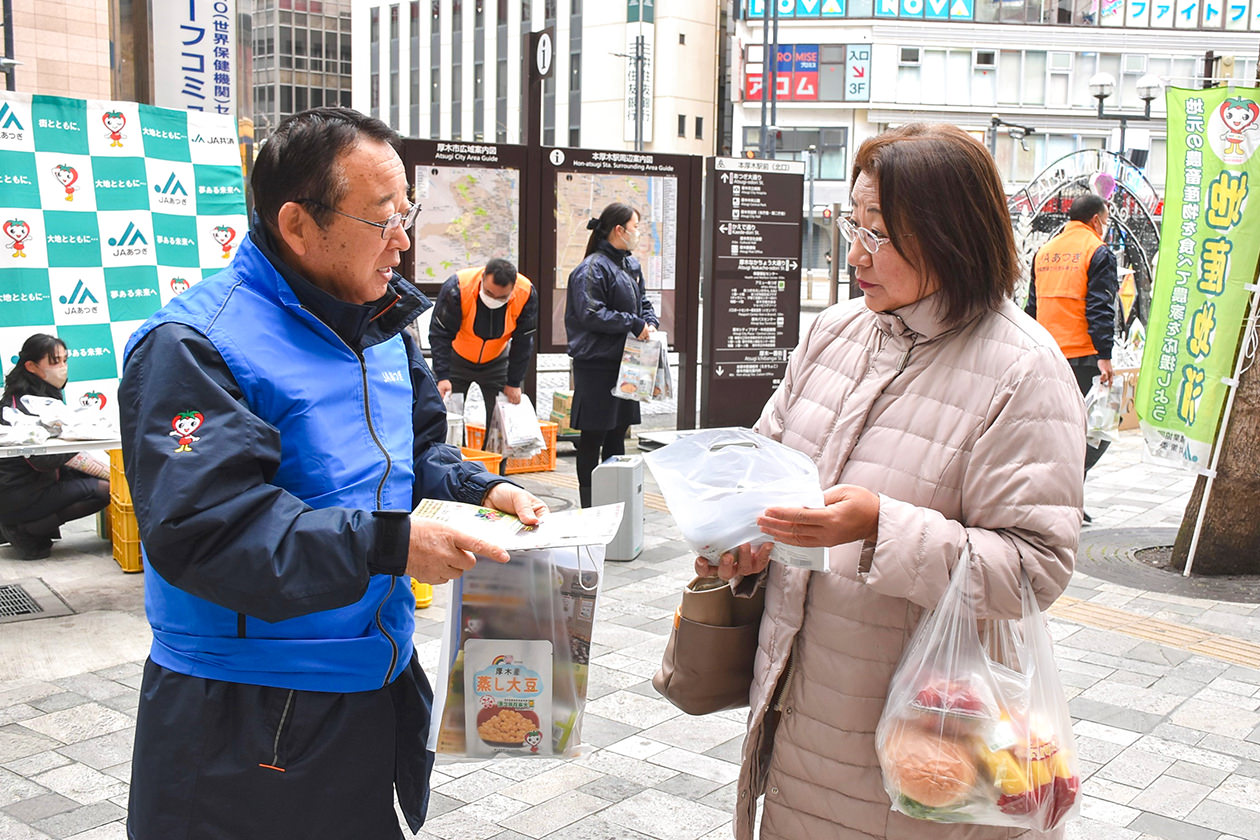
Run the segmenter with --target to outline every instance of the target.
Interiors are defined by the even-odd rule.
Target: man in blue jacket
[[[414,604],[407,577],[444,584],[483,558],[506,562],[503,549],[442,525],[411,523],[407,513],[425,496],[494,506],[534,523],[547,508],[519,487],[462,460],[445,442],[446,422],[435,381],[405,328],[430,302],[394,271],[415,215],[393,130],[350,109],[325,108],[299,113],[280,125],[259,154],[252,180],[258,218],[229,268],[178,296],[134,333],[128,344],[120,393],[124,458],[144,547],[146,609],[155,637],[142,682],[134,750],[128,832],[131,838],[400,838],[393,790],[413,831],[424,822],[433,756],[426,748],[432,692],[413,650]]]

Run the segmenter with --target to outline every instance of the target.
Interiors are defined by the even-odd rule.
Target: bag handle
[[[578,546],[578,569],[577,584],[579,588],[586,592],[593,592],[598,590],[599,586],[599,570],[591,552],[590,546],[586,545]],[[590,562],[590,569],[592,573],[592,578],[595,582],[593,586],[588,587],[583,583],[582,566],[582,557],[584,552]]]
[[[759,449],[759,444],[753,441],[731,441],[727,442],[718,442],[710,445],[709,452],[716,452],[729,447],[746,447],[754,449]]]

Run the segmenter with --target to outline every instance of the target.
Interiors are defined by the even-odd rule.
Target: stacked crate
[[[110,493],[109,518],[114,558],[124,572],[135,573],[143,570],[137,521],[135,516],[133,502],[125,476],[121,450],[113,449],[108,452],[110,460]]]

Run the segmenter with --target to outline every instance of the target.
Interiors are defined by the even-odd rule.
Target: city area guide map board
[[[121,354],[131,333],[166,302],[227,265],[247,232],[241,162],[235,121],[226,116],[174,110],[121,101],[92,101],[0,91],[0,358],[7,374],[25,338],[37,332],[54,333],[66,342],[69,358],[68,402],[115,410]]]
[[[422,207],[413,229],[415,263],[412,277],[427,292],[436,290],[426,284],[440,284],[460,269],[484,265],[492,258],[506,258],[521,269],[519,246],[524,147],[481,144],[410,141],[411,152],[425,161],[414,166],[415,201]]]
[[[640,213],[640,241],[633,255],[639,259],[648,298],[661,318],[661,327],[669,333],[674,326],[675,294],[679,261],[677,251],[679,219],[679,177],[663,165],[659,173],[648,170],[651,155],[553,149],[548,160],[555,169],[555,217],[556,231],[555,288],[558,292],[552,302],[552,341],[559,346],[565,343],[564,315],[569,273],[583,260],[590,234],[587,223],[613,201],[628,204]],[[641,172],[625,171],[625,162],[616,158],[647,158]]]

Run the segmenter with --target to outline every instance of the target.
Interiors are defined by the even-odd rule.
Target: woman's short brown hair
[[[886,131],[865,141],[859,149],[853,165],[851,186],[861,173],[873,180],[878,190],[881,215],[892,245],[924,274],[939,278],[942,316],[955,323],[982,309],[995,309],[1012,296],[1019,269],[1012,228],[1000,177],[988,151],[973,137],[955,125],[914,123]]]

